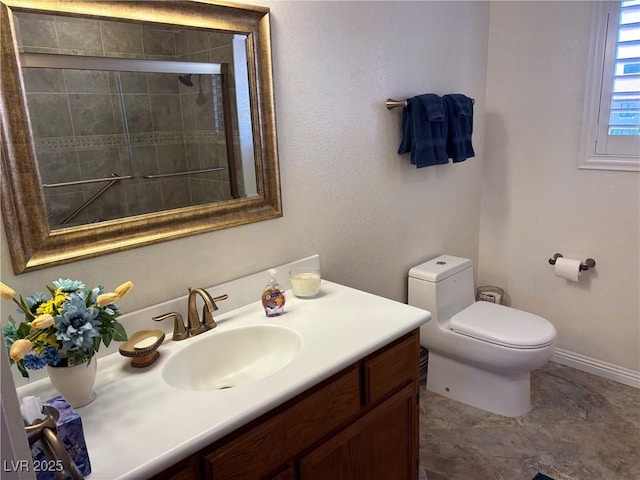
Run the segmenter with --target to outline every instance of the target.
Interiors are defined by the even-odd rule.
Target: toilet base
[[[483,369],[445,357],[429,350],[427,381],[427,390],[480,409],[505,416],[513,417],[525,414],[531,410],[530,387],[530,371],[514,373],[501,374]]]

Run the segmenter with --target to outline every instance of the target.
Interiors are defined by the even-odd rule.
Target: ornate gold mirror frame
[[[14,270],[16,274],[178,238],[282,216],[272,75],[269,14],[268,8],[221,2],[187,1],[99,1],[37,0],[0,0],[0,92],[2,212]],[[80,226],[52,230],[47,219],[47,210],[37,162],[12,18],[12,12],[43,13],[69,16],[180,26],[246,35],[251,113],[258,196],[170,210]]]

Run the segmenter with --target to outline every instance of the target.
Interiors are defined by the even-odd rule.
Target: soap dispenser
[[[282,287],[278,282],[276,278],[277,270],[275,269],[269,269],[270,279],[264,290],[262,296],[262,303],[267,317],[271,317],[278,316],[284,313],[285,299],[284,289]]]

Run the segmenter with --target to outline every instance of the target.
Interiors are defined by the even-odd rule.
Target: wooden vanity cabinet
[[[282,471],[274,477],[271,478],[271,480],[295,480],[296,478],[295,474],[295,470],[293,466],[291,466],[286,468],[286,469]]]
[[[199,480],[202,478],[201,473],[201,456],[198,454],[194,454],[172,466],[152,478],[152,480]]]
[[[171,478],[177,480],[403,480],[418,479],[418,400],[419,378],[419,332],[415,330],[289,401],[212,444],[182,463],[182,469],[163,472],[154,478]],[[200,458],[199,466],[193,463],[193,458]]]

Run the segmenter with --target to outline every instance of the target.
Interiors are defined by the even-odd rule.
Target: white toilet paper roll
[[[579,260],[560,257],[556,259],[555,268],[555,275],[559,277],[564,278],[571,281],[578,282],[580,274],[581,274],[580,267],[581,262]]]
[[[500,304],[501,302],[501,294],[494,292],[483,292],[482,295],[486,297],[488,297],[492,299],[491,301],[496,304]]]

